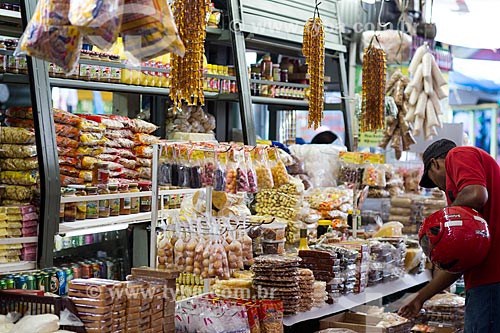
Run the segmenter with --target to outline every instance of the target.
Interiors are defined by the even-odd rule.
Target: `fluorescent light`
[[[115,224],[103,226],[95,227],[80,229],[72,231],[69,231],[60,235],[64,235],[66,237],[78,236],[83,235],[99,233],[114,231],[124,230],[128,228],[129,224],[127,223],[124,223],[120,224]]]

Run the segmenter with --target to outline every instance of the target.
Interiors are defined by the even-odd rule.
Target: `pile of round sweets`
[[[172,239],[175,245],[175,238],[169,239],[164,236],[159,240],[157,249],[158,263],[158,268],[163,269],[175,270],[174,255],[174,246],[172,243]]]
[[[282,185],[289,183],[289,177],[285,166],[283,162],[282,161],[278,161],[271,169],[274,184],[274,188],[278,188]]]
[[[229,279],[230,277],[228,261],[226,252],[224,247],[220,244],[210,246],[209,268],[208,273],[209,277],[217,277],[221,279]]]
[[[260,165],[259,164],[256,168],[257,182],[260,189],[272,189],[274,186],[273,180],[273,176],[270,169],[264,166]]]
[[[229,237],[227,238],[226,239],[226,243],[225,248],[227,255],[229,267],[229,269],[235,270],[238,269],[243,269],[244,267],[242,251],[242,244],[237,240],[232,239],[234,238]]]
[[[226,181],[225,192],[235,194],[237,193],[237,184],[238,186],[237,179],[237,171],[233,169],[229,169],[226,174]]]

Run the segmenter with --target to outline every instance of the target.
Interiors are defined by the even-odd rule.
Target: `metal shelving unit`
[[[394,281],[385,282],[371,287],[367,287],[363,293],[349,295],[340,297],[337,302],[331,305],[326,305],[320,308],[315,308],[310,311],[291,316],[284,317],[283,322],[285,326],[292,326],[301,322],[320,318],[344,311],[352,308],[384,297],[396,293],[425,283],[431,280],[432,276],[430,271],[426,271],[417,275],[410,275],[408,274]]]
[[[246,60],[246,53],[247,47],[254,50],[264,50],[268,52],[280,53],[295,56],[302,56],[303,27],[307,19],[313,15],[315,6],[315,1],[285,0],[227,0],[228,6],[231,39],[239,93],[240,117],[242,122],[244,141],[248,144],[255,144],[256,133],[253,121],[252,104],[264,104],[280,106],[286,109],[294,108],[307,109],[308,105],[306,101],[287,100],[250,96],[250,83]],[[340,20],[338,16],[338,5],[336,0],[321,3],[320,12],[325,28],[325,61],[333,61],[337,63],[340,80],[340,89],[342,97],[348,97],[347,76],[345,58],[346,49],[342,41]],[[337,105],[327,105],[327,109],[342,110],[346,134],[345,143],[349,150],[353,147],[352,118],[347,101],[343,98],[341,103]],[[262,84],[279,84],[271,81]]]

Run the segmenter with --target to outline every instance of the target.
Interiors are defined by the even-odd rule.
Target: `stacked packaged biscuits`
[[[135,281],[131,282],[129,280],[126,284],[127,303],[125,312],[126,314],[126,332],[136,333],[143,332],[149,332],[151,325],[151,313],[150,309],[152,300],[151,295],[148,291],[148,285],[144,283]]]
[[[124,285],[122,282],[112,280],[92,279],[74,279],[68,283],[68,295],[75,305],[79,317],[82,321],[85,327],[86,332],[91,333],[112,333],[124,332],[125,313],[122,309],[124,300],[122,296]]]
[[[303,312],[311,310],[314,302],[314,276],[312,271],[308,269],[299,269],[298,274],[299,272],[299,286],[300,290],[299,295],[300,296],[299,303],[299,307],[298,311]]]
[[[13,205],[11,206],[6,206],[5,210],[9,220],[9,224],[21,228],[20,230],[22,237],[34,237],[38,236],[38,217],[37,208],[33,205]],[[26,243],[22,245],[21,256],[21,260],[26,261],[36,261],[37,243]]]
[[[253,284],[257,297],[261,299],[275,299],[283,301],[284,314],[294,314],[298,312],[299,308],[299,274],[298,270],[301,260],[299,257],[292,257],[277,255],[265,255],[255,259],[252,270],[255,274]]]
[[[328,293],[328,297],[327,302],[332,304],[336,297],[337,299],[340,295],[338,291],[343,280],[340,277],[340,262],[337,258],[337,253],[326,250],[300,250],[298,256],[302,258],[301,267],[309,269],[313,272],[315,280],[320,281],[324,281],[326,284],[326,290]]]
[[[141,332],[162,333],[175,333],[175,307],[176,285],[176,278],[179,276],[178,272],[159,269],[154,269],[146,267],[132,268],[132,274],[127,277],[128,282],[147,284],[149,290],[148,294],[151,295],[149,307],[143,302],[143,313],[149,315],[149,331],[147,331],[147,323],[146,316],[142,315],[141,323],[142,327]]]

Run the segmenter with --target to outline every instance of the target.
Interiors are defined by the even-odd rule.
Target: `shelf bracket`
[[[240,95],[239,103],[244,143],[248,145],[256,145],[256,135],[255,124],[252,109],[252,104],[250,92],[250,82],[247,69],[246,58],[246,51],[245,38],[244,34],[241,30],[241,25],[242,21],[239,4],[239,0],[228,0],[229,10],[229,25],[233,48],[233,52],[235,63],[235,67],[237,72],[236,79]]]

